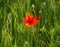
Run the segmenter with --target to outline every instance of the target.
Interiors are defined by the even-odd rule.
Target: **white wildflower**
[[[32,4],[32,8],[35,8],[35,6],[36,5]]]
[[[42,10],[39,10],[39,13],[42,13]]]
[[[29,45],[28,41],[25,41],[24,46],[22,47],[29,47]]]

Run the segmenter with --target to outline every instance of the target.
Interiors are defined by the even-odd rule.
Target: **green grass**
[[[0,47],[60,47],[60,0],[0,0]],[[30,13],[35,15],[35,17],[38,16],[42,16],[41,22],[40,20],[39,22],[36,26],[29,28],[26,27],[23,22],[23,18],[26,17],[27,12],[28,13]]]

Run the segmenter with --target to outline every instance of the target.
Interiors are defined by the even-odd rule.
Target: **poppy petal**
[[[33,25],[37,24],[39,20],[34,19],[32,22],[32,26]]]
[[[42,17],[41,16],[37,16],[36,18],[37,20],[41,20]]]
[[[29,17],[27,17],[29,21],[32,21],[34,19],[34,15],[32,14],[28,14],[27,16]]]
[[[30,27],[32,25],[28,22],[26,23],[25,24],[26,27]]]
[[[23,21],[25,23],[29,20],[26,18],[24,18]]]

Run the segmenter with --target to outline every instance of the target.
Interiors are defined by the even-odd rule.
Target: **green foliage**
[[[60,47],[60,15],[59,17],[60,13],[60,0],[0,0],[0,47]],[[23,18],[27,16],[26,15],[27,13],[31,13],[35,15],[35,17],[38,16],[42,16],[42,18],[39,22],[38,24],[33,27],[29,28],[25,26],[23,22]]]

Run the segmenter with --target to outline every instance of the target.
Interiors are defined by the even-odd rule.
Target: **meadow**
[[[0,0],[0,47],[60,47],[60,0]],[[29,15],[29,13],[34,15],[35,18],[41,16],[41,18],[36,25],[34,25],[30,27],[25,26],[25,24],[23,20],[26,16],[28,13]]]

